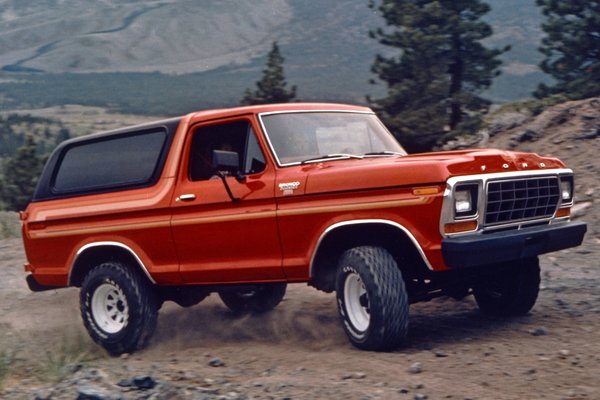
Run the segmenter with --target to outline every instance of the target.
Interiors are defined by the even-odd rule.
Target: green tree
[[[62,127],[58,132],[58,133],[55,139],[55,145],[57,145],[71,138],[71,133],[69,129],[64,127]]]
[[[296,86],[292,86],[290,90],[286,89],[287,83],[285,79],[283,65],[284,59],[279,50],[277,42],[273,42],[271,51],[269,52],[266,67],[263,71],[262,79],[256,82],[256,90],[247,89],[241,103],[247,105],[277,103],[285,103],[294,100],[296,96]]]
[[[489,110],[490,102],[480,96],[481,92],[490,86],[494,77],[499,75],[500,55],[509,49],[488,49],[481,42],[492,34],[492,28],[480,19],[491,10],[487,4],[479,0],[382,0],[378,6],[372,1],[370,7],[377,8],[385,20],[387,27],[371,32],[371,36],[382,44],[398,50],[398,54],[389,56],[377,55],[371,70],[387,85],[387,97],[369,101],[409,152],[429,151],[444,136],[475,132],[481,123],[482,116]]]
[[[0,192],[4,205],[10,210],[18,211],[24,210],[31,198],[35,189],[36,184],[44,164],[44,158],[37,156],[37,145],[33,137],[28,135],[23,146],[18,149],[14,157],[7,160],[3,169],[3,175],[0,187]]]
[[[555,94],[562,94],[572,99],[578,99],[596,96],[600,95],[600,0],[536,0],[537,5],[541,8],[546,20],[542,27],[546,35],[542,40],[540,51],[544,54],[545,58],[540,65],[541,69],[556,80],[556,84],[550,87],[542,83],[534,94],[538,99]]]

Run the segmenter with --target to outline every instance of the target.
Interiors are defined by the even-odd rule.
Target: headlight
[[[468,212],[472,211],[473,207],[471,191],[467,190],[463,190],[455,192],[455,210],[457,214],[462,213]]]
[[[475,216],[477,212],[478,184],[469,184],[467,185],[461,185],[456,187],[454,194],[454,209],[456,218],[462,218]]]
[[[573,176],[562,176],[560,182],[560,190],[561,200],[563,204],[570,203],[573,199]]]

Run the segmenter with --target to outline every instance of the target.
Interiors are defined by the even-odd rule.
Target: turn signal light
[[[568,208],[560,208],[556,213],[556,218],[560,218],[569,217],[570,215],[570,208],[566,207]]]
[[[464,232],[472,231],[476,230],[478,225],[477,220],[470,220],[468,221],[464,221],[449,223],[444,226],[444,231],[446,234],[450,234]]]
[[[438,187],[424,187],[422,188],[416,188],[412,190],[412,194],[416,196],[429,195],[439,194],[440,190]]]

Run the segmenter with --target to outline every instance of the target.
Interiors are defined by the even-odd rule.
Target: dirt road
[[[198,306],[186,309],[168,303],[161,311],[155,340],[147,350],[123,358],[110,358],[87,337],[78,315],[78,294],[75,288],[31,294],[24,284],[22,268],[24,257],[19,239],[0,240],[2,282],[0,290],[0,377],[4,377],[0,397],[4,399],[66,399],[83,398],[110,399],[283,399],[287,398],[414,399],[600,399],[600,291],[599,240],[592,238],[583,247],[543,257],[543,286],[538,302],[531,315],[508,320],[489,317],[480,313],[471,297],[459,302],[443,298],[411,307],[411,333],[404,348],[390,353],[374,353],[355,350],[347,341],[337,319],[334,296],[323,294],[303,285],[292,285],[281,305],[270,314],[259,317],[232,317],[214,295]],[[143,377],[155,385],[151,390],[126,384],[136,377]]]

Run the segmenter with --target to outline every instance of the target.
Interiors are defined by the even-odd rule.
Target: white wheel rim
[[[363,332],[367,330],[370,322],[370,315],[368,297],[367,292],[361,279],[357,273],[352,273],[347,276],[344,285],[344,299],[347,317],[357,331]]]
[[[112,334],[119,332],[127,325],[128,319],[128,305],[126,297],[120,287],[112,284],[105,283],[96,288],[92,297],[91,306],[92,315],[98,327],[107,333]]]

